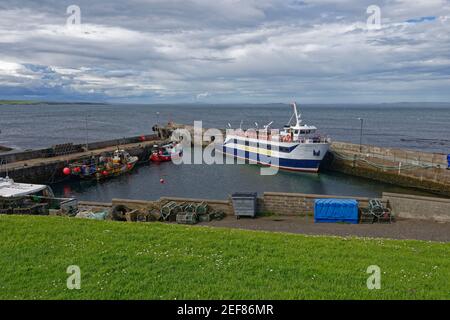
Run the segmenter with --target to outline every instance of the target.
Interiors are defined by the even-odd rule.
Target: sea
[[[172,121],[177,123],[192,124],[196,121],[202,121],[203,127],[223,129],[228,126],[248,128],[261,127],[273,121],[272,128],[280,128],[288,122],[293,110],[288,104],[182,104],[177,105],[151,104],[56,104],[0,105],[0,145],[20,150],[43,148],[62,143],[82,143],[114,139],[151,133],[152,126],[157,123],[162,124]],[[145,162],[132,173],[102,182],[92,182],[69,180],[51,186],[59,196],[75,196],[82,200],[109,201],[113,198],[156,199],[162,196],[173,196],[218,199],[224,199],[234,192],[249,191],[261,193],[268,191],[378,197],[382,192],[423,193],[416,190],[349,176],[333,172],[322,172],[318,174],[280,172],[274,176],[262,176],[257,165],[176,165],[171,163],[153,164]],[[400,148],[450,154],[450,103],[396,103],[392,104],[373,104],[299,105],[304,123],[317,126],[321,134],[329,136],[332,140]]]

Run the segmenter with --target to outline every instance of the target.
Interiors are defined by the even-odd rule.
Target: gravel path
[[[430,221],[416,220],[401,220],[388,224],[352,224],[330,223],[314,223],[313,217],[298,217],[282,216],[260,217],[254,219],[246,218],[237,219],[233,216],[229,216],[220,221],[205,222],[198,224],[206,226],[222,227],[281,232],[295,233],[313,235],[357,236],[362,237],[401,239],[410,239],[431,241],[450,242],[450,223],[439,223]]]

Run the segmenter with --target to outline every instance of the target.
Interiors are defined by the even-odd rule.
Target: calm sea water
[[[181,123],[192,124],[194,120],[202,120],[205,127],[225,128],[229,122],[234,127],[238,127],[241,120],[244,120],[243,128],[254,127],[254,122],[258,122],[260,126],[274,120],[273,127],[282,127],[289,119],[293,110],[287,105],[274,104],[268,105],[76,105],[50,105],[18,106],[0,105],[0,145],[6,145],[24,149],[29,148],[47,147],[54,144],[69,142],[86,143],[86,136],[89,141],[104,140],[148,133],[155,122],[164,123],[170,120]],[[363,143],[385,146],[406,148],[445,153],[450,152],[450,104],[443,105],[382,104],[384,105],[300,105],[305,123],[316,125],[322,133],[327,134],[335,140],[359,143],[360,133],[359,117],[364,118]]]
[[[99,182],[89,181],[66,181],[52,185],[56,194],[60,196],[74,196],[85,201],[109,201],[113,198],[155,200],[162,196],[186,197],[208,199],[225,199],[234,192],[257,192],[261,196],[265,191],[280,192],[297,192],[302,193],[376,197],[380,196],[382,192],[410,193],[427,195],[425,193],[414,190],[333,172],[323,172],[319,174],[299,173],[280,171],[274,176],[260,176],[260,167],[255,165],[177,165],[170,163],[145,164],[138,167],[131,173],[112,179]],[[164,179],[164,183],[160,183],[160,179]]]
[[[22,149],[45,147],[55,144],[69,142],[80,143],[118,138],[150,133],[153,124],[171,121],[192,124],[194,120],[202,120],[205,127],[225,128],[229,122],[235,128],[244,119],[244,128],[253,127],[255,120],[260,126],[274,120],[274,127],[282,127],[291,117],[291,108],[287,105],[98,105],[69,104],[65,105],[0,106],[0,144]],[[133,173],[100,183],[67,181],[53,186],[58,195],[74,195],[84,200],[109,201],[113,198],[156,199],[161,196],[180,196],[204,198],[225,198],[235,191],[278,191],[344,195],[379,196],[383,191],[412,193],[417,191],[335,173],[305,174],[281,172],[275,176],[259,176],[259,166],[247,165],[187,165],[177,166],[169,163],[159,165],[149,164],[138,167]],[[396,104],[392,105],[304,105],[301,109],[305,123],[316,125],[323,134],[327,134],[335,140],[359,143],[360,135],[360,117],[364,119],[363,143],[393,147],[399,147],[434,152],[450,153],[450,105],[424,105]],[[158,181],[162,178],[166,181],[163,185]]]

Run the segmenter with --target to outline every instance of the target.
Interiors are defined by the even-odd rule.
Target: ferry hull
[[[308,172],[317,173],[322,159],[292,159],[280,157],[279,158],[271,157],[269,161],[267,156],[252,152],[235,149],[223,146],[221,151],[219,148],[219,151],[226,155],[231,156],[238,159],[247,160],[256,164],[275,167],[284,170],[302,172]]]

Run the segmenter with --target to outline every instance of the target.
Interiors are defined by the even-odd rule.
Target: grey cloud
[[[227,101],[284,101],[298,95],[312,102],[340,99],[345,102],[345,97],[396,99],[395,88],[398,88],[398,100],[407,95],[412,99],[422,98],[425,90],[442,100],[449,100],[450,93],[442,89],[448,83],[450,64],[449,19],[441,18],[425,23],[404,23],[409,19],[432,15],[439,17],[450,16],[448,1],[432,0],[406,3],[402,0],[381,2],[382,14],[382,29],[374,31],[366,30],[366,8],[372,1],[347,0],[338,2],[329,0],[306,1],[262,0],[237,1],[233,0],[213,1],[202,0],[174,1],[75,1],[82,9],[82,27],[67,30],[65,9],[73,1],[16,1],[4,0],[0,5],[0,96],[15,96],[19,93],[68,98],[80,97],[105,100],[162,101],[195,101],[199,96],[202,100]]]

